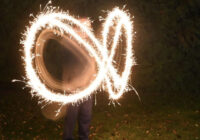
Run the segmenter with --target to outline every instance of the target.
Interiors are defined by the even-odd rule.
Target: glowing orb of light
[[[33,94],[48,102],[58,102],[62,104],[77,102],[86,98],[90,96],[96,90],[102,85],[104,85],[105,89],[109,94],[110,99],[114,100],[119,99],[128,87],[128,81],[131,73],[131,69],[134,63],[135,63],[133,55],[132,41],[133,35],[132,33],[133,29],[132,22],[130,16],[124,11],[114,7],[113,11],[109,12],[107,17],[103,25],[102,37],[102,41],[100,41],[93,35],[92,31],[83,24],[77,19],[67,13],[63,12],[58,12],[54,10],[49,10],[37,16],[31,24],[31,25],[27,30],[22,41],[24,49],[24,58],[26,78],[27,82],[27,86],[31,87],[32,91],[37,94]],[[37,38],[37,34],[44,29],[55,29],[59,30],[62,37],[62,33],[67,34],[83,46],[86,51],[94,58],[97,64],[97,73],[95,78],[88,87],[82,90],[77,91],[73,94],[65,95],[52,91],[46,87],[44,82],[39,77],[33,63],[34,56],[32,50],[36,47],[35,42]],[[124,69],[122,73],[118,75],[118,70],[114,67],[113,62],[113,58],[116,51],[119,40],[122,33],[123,28],[125,32],[126,42],[126,49]],[[110,29],[114,24],[116,24],[116,28],[111,49],[108,49],[108,36]],[[79,35],[72,27],[75,26],[89,38],[86,40]]]

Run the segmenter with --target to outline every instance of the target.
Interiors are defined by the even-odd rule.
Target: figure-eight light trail
[[[34,95],[48,102],[58,102],[62,104],[73,103],[80,101],[88,97],[104,84],[105,89],[109,94],[110,99],[115,100],[119,99],[122,95],[127,89],[132,67],[135,63],[133,55],[133,50],[132,46],[133,40],[133,28],[131,19],[128,13],[118,8],[114,8],[108,15],[104,22],[101,41],[96,38],[90,29],[83,24],[77,19],[67,13],[63,12],[59,12],[54,10],[49,10],[37,16],[31,24],[27,30],[22,41],[24,54],[25,71],[26,75],[27,84],[35,94]],[[58,29],[62,33],[67,34],[83,46],[86,51],[94,58],[97,64],[97,73],[95,78],[88,87],[82,90],[77,91],[73,94],[65,95],[51,90],[46,87],[44,82],[40,79],[34,66],[33,61],[35,54],[31,53],[35,46],[36,48],[35,42],[37,38],[37,34],[44,28],[53,29]],[[125,62],[123,72],[120,74],[118,74],[118,70],[114,67],[113,62],[113,58],[116,52],[120,38],[122,35],[122,29],[126,32],[124,32],[126,39],[126,45]],[[115,24],[116,25],[115,34],[114,33],[111,49],[108,49],[108,38],[111,27]],[[89,39],[87,41],[83,38],[73,29],[73,25],[79,28]]]

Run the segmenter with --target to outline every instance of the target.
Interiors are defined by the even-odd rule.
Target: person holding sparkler
[[[132,66],[136,64],[134,58],[132,42],[133,34],[132,22],[128,13],[116,7],[109,13],[103,25],[102,40],[97,39],[92,32],[90,22],[86,19],[77,21],[77,19],[67,13],[56,11],[52,8],[50,8],[44,13],[38,15],[27,29],[21,42],[24,48],[24,63],[26,76],[25,79],[27,80],[26,85],[27,87],[31,87],[31,91],[32,95],[49,102],[55,102],[59,103],[63,106],[68,105],[68,114],[66,117],[63,138],[66,139],[73,139],[72,134],[76,121],[78,118],[79,126],[79,138],[83,140],[88,140],[90,122],[91,118],[92,100],[90,96],[99,88],[103,81],[104,86],[103,90],[108,91],[110,100],[117,100],[122,96],[124,92],[129,90],[128,82],[130,78]],[[36,37],[38,32],[44,28],[54,32],[62,37],[61,42],[67,42],[63,44],[66,48],[71,50],[79,61],[76,65],[76,63],[68,64],[71,67],[68,70],[73,72],[67,74],[67,80],[72,80],[63,87],[63,83],[57,83],[51,76],[45,75],[47,70],[42,64],[40,68],[40,62],[43,62],[42,57],[35,57],[36,61],[35,65],[41,69],[34,69],[32,50],[36,47],[35,56],[39,56],[40,49],[42,53],[45,43],[45,41],[48,40],[48,36],[42,35],[47,32],[44,30],[38,38]],[[120,56],[125,56],[124,61],[124,70],[119,74],[117,70],[112,63],[116,63],[113,58],[117,52],[118,43],[122,32],[121,31],[123,27],[126,40],[125,53]],[[110,28],[115,24],[115,33],[111,44],[108,38],[110,32]],[[45,84],[56,89],[64,91],[64,93],[64,94],[46,88]],[[65,44],[73,42],[72,38],[78,44],[72,47]],[[66,95],[65,91],[69,91],[70,95]],[[71,36],[69,39],[64,33]],[[74,103],[79,103],[79,105],[73,106]],[[44,69],[44,73],[40,71]],[[56,112],[60,113],[60,109]],[[108,50],[108,45],[111,45]],[[135,92],[136,90],[132,87]]]
[[[64,119],[64,127],[63,140],[73,140],[73,133],[76,123],[77,119],[78,121],[78,126],[79,140],[89,140],[89,132],[90,124],[92,116],[92,106],[93,102],[92,97],[91,95],[89,98],[80,103],[73,105],[74,104],[69,104],[67,107],[67,114]],[[83,19],[78,20],[87,26],[87,27],[91,28],[91,25],[90,20],[89,20],[85,18],[81,18]],[[65,72],[64,80],[69,79],[68,76],[69,78],[71,73],[72,75],[72,72]],[[83,81],[82,81],[80,82],[85,82]]]

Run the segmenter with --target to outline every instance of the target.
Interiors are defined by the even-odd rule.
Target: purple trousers
[[[92,101],[92,97],[91,97],[87,100],[77,105],[72,105],[70,104],[67,109],[67,114],[64,121],[64,127],[63,140],[74,140],[73,136],[73,132],[76,124],[77,119],[78,121],[78,126],[79,140],[89,140],[89,129],[91,120],[92,112],[92,106],[93,102]]]

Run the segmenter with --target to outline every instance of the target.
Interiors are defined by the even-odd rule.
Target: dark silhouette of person
[[[91,96],[86,99],[80,103],[72,104],[68,104],[67,107],[67,114],[64,119],[64,127],[63,140],[74,140],[73,134],[76,123],[78,120],[78,128],[79,140],[89,140],[90,124],[92,116],[92,105],[93,103],[92,96]],[[73,56],[67,55],[71,57],[69,57],[69,61],[70,61],[65,69],[64,80],[67,80],[67,84],[64,86],[70,88],[70,90],[74,88],[74,86],[84,87],[86,86],[87,88],[88,82],[92,80],[86,77],[93,77],[92,74],[93,74],[95,70],[92,59],[84,60],[84,57],[80,57],[82,56],[80,55],[76,56],[72,61]],[[81,22],[90,28],[91,28],[91,25],[89,20],[84,18],[85,19],[80,19],[80,23]],[[80,32],[80,36],[84,38],[85,36],[81,33]],[[76,59],[80,59],[81,60],[76,60]],[[74,53],[77,55],[76,52]]]
[[[78,121],[78,128],[79,140],[89,140],[89,131],[91,119],[92,113],[92,103],[93,105],[92,97],[89,97],[88,100],[85,101],[77,105],[78,104],[74,105],[70,104],[67,108],[68,108],[67,113],[67,115],[65,117],[63,140],[74,140],[73,136],[73,132],[76,124],[77,119]]]

